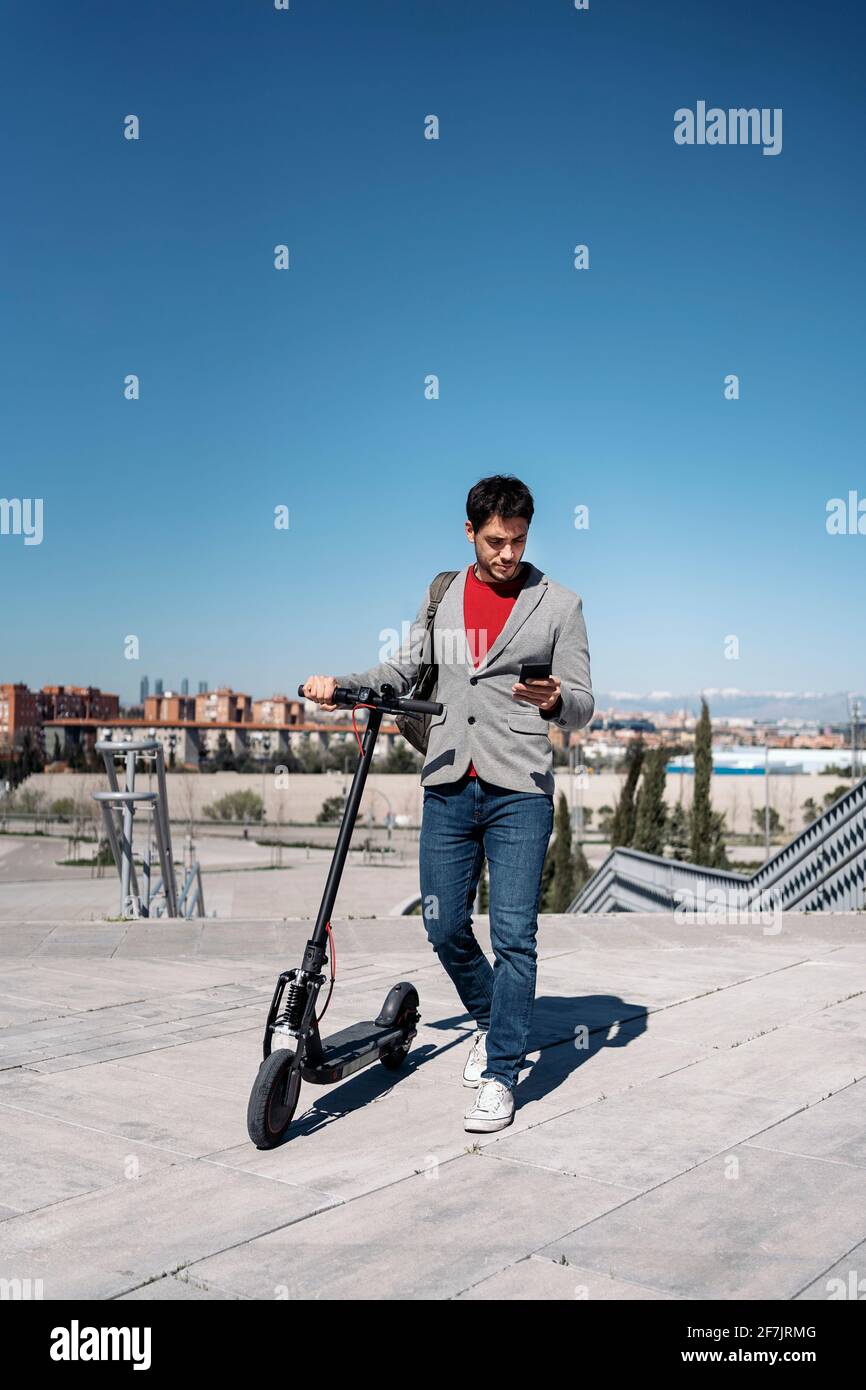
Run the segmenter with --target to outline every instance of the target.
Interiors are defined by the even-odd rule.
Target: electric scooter
[[[361,753],[347,800],[313,935],[308,940],[300,967],[280,973],[268,1015],[263,1039],[263,1059],[249,1098],[247,1121],[249,1137],[259,1149],[274,1148],[285,1136],[296,1110],[302,1079],[321,1086],[338,1082],[377,1059],[388,1069],[397,1070],[407,1058],[420,1016],[418,993],[412,984],[403,980],[391,988],[376,1019],[356,1023],[322,1040],[318,1026],[329,1004],[336,976],[334,943],[330,920],[383,714],[411,713],[434,716],[443,712],[443,704],[397,695],[392,685],[383,684],[380,694],[368,686],[357,690],[338,686],[331,700],[335,705],[354,709],[362,706],[370,710],[362,744],[356,727]],[[316,1002],[326,976],[321,972],[330,944],[330,987],[323,1011],[316,1017]],[[287,1035],[295,1043],[272,1050],[273,1035]]]

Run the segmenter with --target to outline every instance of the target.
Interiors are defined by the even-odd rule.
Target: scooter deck
[[[302,1068],[302,1075],[306,1080],[321,1084],[336,1081],[365,1065],[371,1052],[389,1041],[398,1041],[405,1037],[404,1030],[392,1024],[381,1026],[368,1019],[349,1026],[323,1040],[321,1046],[322,1054],[321,1061],[316,1065],[306,1062]]]

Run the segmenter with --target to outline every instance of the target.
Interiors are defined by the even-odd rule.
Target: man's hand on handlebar
[[[303,688],[305,696],[321,706],[325,710],[332,711],[339,707],[331,702],[338,683],[336,677],[324,675],[313,675],[307,679]]]

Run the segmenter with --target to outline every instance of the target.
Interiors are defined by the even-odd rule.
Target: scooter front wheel
[[[248,1134],[251,1140],[259,1149],[273,1148],[282,1140],[293,1118],[297,1104],[301,1085],[301,1073],[300,1068],[290,1071],[295,1055],[291,1049],[282,1048],[273,1052],[261,1064],[249,1098],[247,1117]]]

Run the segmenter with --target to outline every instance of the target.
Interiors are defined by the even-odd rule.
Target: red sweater
[[[474,572],[474,565],[469,565],[464,596],[464,623],[470,652],[475,668],[493,646],[507,620],[529,570],[523,565],[515,578],[495,583],[486,583],[478,579]],[[474,767],[471,762],[468,771],[470,776],[477,776]]]

